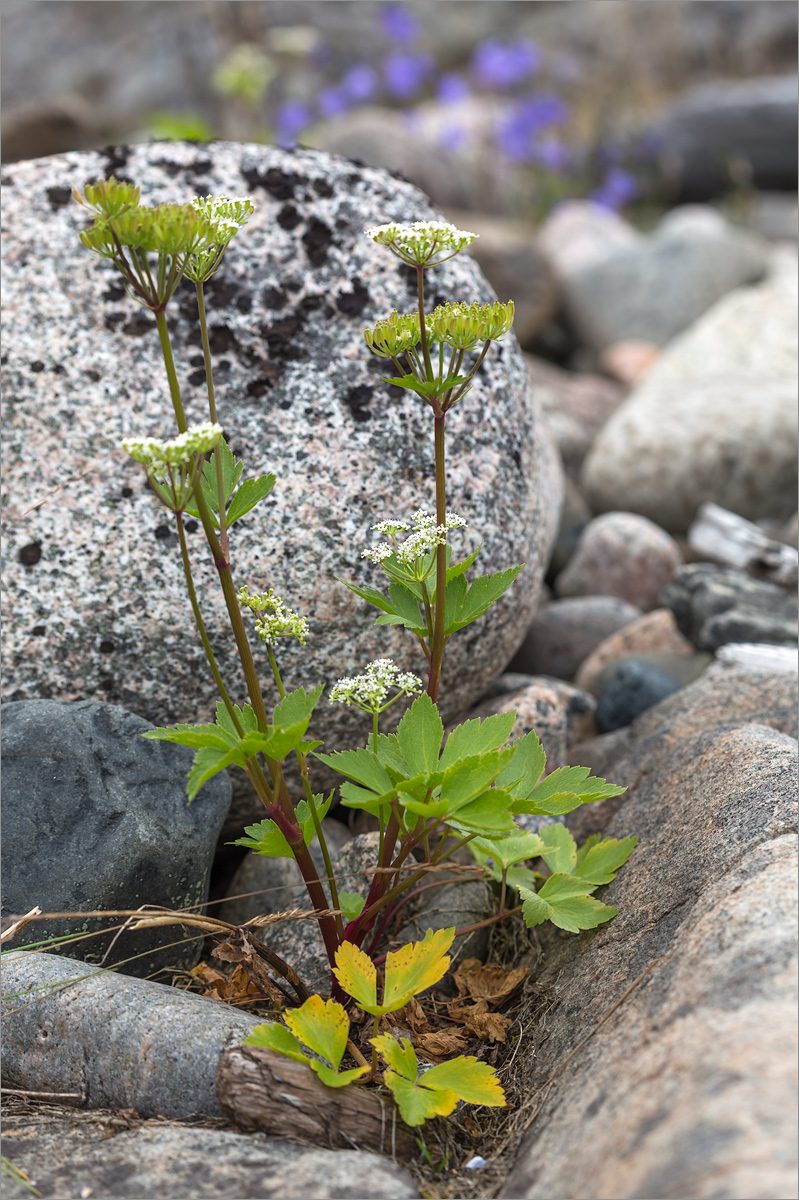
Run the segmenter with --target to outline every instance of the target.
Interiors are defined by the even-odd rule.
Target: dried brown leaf
[[[461,998],[483,999],[495,1006],[507,999],[529,972],[529,967],[520,967],[509,971],[495,963],[482,964],[479,959],[471,958],[460,964],[452,976]]]

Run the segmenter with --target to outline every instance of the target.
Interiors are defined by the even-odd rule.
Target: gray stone
[[[689,89],[649,128],[648,137],[658,143],[658,159],[661,172],[682,199],[705,200],[743,183],[766,190],[795,191],[797,180],[797,82],[795,74],[755,78],[718,80]]]
[[[606,596],[592,596],[556,600],[540,609],[533,618],[524,641],[510,665],[510,670],[531,675],[551,675],[571,681],[582,662],[604,639],[642,615],[641,610],[626,601]]]
[[[623,655],[610,662],[600,670],[592,685],[597,692],[601,692],[612,673],[620,664],[634,661],[656,668],[682,687],[697,680],[713,662],[713,656],[707,653],[678,654],[672,653],[643,652],[632,655]]]
[[[788,1197],[795,1188],[796,890],[795,787],[796,741],[761,725],[742,724],[710,729],[670,745],[669,755],[654,754],[606,832],[616,838],[637,833],[639,846],[600,899],[620,909],[618,917],[598,930],[575,936],[542,933],[545,968],[536,983],[549,987],[546,1022],[519,1085],[527,1096],[544,1087],[537,1113],[501,1196],[529,1200],[566,1196],[637,1198]],[[639,720],[655,719],[671,700]]]
[[[598,728],[605,733],[627,726],[643,712],[652,707],[680,688],[680,684],[672,677],[655,665],[633,658],[619,661],[609,668],[596,705],[595,718]]]
[[[185,1118],[194,1114],[221,1116],[215,1093],[215,1077],[220,1053],[229,1047],[241,1045],[258,1020],[217,1001],[157,983],[98,969],[66,957],[34,952],[16,953],[12,950],[3,954],[4,1085],[33,1091],[81,1093],[88,1107],[130,1108],[143,1117]]]
[[[560,597],[608,595],[627,601],[645,611],[651,611],[658,606],[662,592],[682,563],[682,555],[675,540],[655,523],[637,514],[626,512],[611,512],[595,518],[584,529],[576,545],[573,556],[555,581],[555,594]]]
[[[262,1200],[354,1200],[367,1194],[375,1200],[414,1200],[420,1195],[407,1172],[379,1155],[355,1150],[314,1149],[261,1133],[243,1134],[229,1130],[171,1125],[142,1127],[118,1133],[109,1140],[98,1127],[93,1138],[82,1137],[76,1146],[51,1139],[51,1153],[46,1155],[40,1138],[51,1130],[34,1117],[27,1137],[13,1139],[13,1161],[35,1179],[38,1193],[47,1200],[84,1200],[88,1194],[108,1200],[139,1200],[143,1197],[167,1197],[171,1200],[240,1200],[245,1196]],[[70,1124],[65,1119],[59,1132],[69,1138]],[[9,1190],[8,1197],[31,1195],[20,1188],[19,1193]]]
[[[599,432],[583,466],[581,481],[586,498],[595,512],[623,509],[641,513],[674,534],[687,530],[702,503],[709,500],[753,521],[769,516],[785,521],[795,510],[797,482],[797,329],[796,277],[786,273],[758,287],[736,290],[718,303],[688,331],[673,342]]]
[[[621,403],[627,390],[617,382],[591,373],[566,371],[541,358],[529,354],[525,356],[534,395],[543,412],[543,418],[548,430],[558,449],[567,477],[575,478],[599,430]]]
[[[204,786],[190,805],[186,797],[186,778],[194,756],[190,750],[170,743],[143,739],[149,723],[121,707],[91,700],[65,704],[52,699],[5,703],[2,708],[4,781],[2,869],[3,913],[22,915],[38,905],[42,912],[135,909],[144,904],[201,910],[208,897],[209,876],[217,839],[230,802],[230,781],[223,771]],[[165,967],[188,968],[198,962],[202,940],[176,926],[137,932],[125,931],[115,943],[109,961],[125,974],[146,975]],[[35,922],[17,935],[17,943],[119,927],[121,918]],[[69,951],[96,961],[111,947],[111,933],[71,945]]]
[[[6,454],[7,521],[5,602],[14,614],[5,645],[10,700],[45,695],[70,700],[102,693],[159,724],[210,719],[216,699],[185,595],[177,539],[154,507],[141,470],[118,445],[125,434],[166,434],[174,424],[152,318],[130,304],[109,264],[95,263],[77,239],[85,220],[68,191],[112,170],[137,180],[146,201],[186,200],[197,193],[251,194],[257,210],[207,290],[219,416],[251,474],[277,471],[274,495],[233,529],[233,580],[260,592],[269,584],[310,621],[309,647],[281,643],[278,656],[287,687],[331,682],[378,656],[391,655],[405,670],[424,670],[418,646],[404,631],[374,627],[374,610],[334,580],[379,584],[382,573],[359,556],[376,519],[432,505],[433,431],[430,409],[406,392],[395,396],[380,380],[385,367],[366,351],[361,330],[367,322],[414,305],[406,267],[362,235],[370,222],[434,216],[427,199],[409,184],[316,152],[221,143],[208,147],[162,144],[44,159],[7,167],[5,188]],[[473,392],[451,419],[449,505],[470,521],[458,552],[483,538],[482,574],[526,562],[520,580],[475,627],[473,639],[453,639],[444,665],[443,709],[454,713],[476,699],[509,659],[533,613],[561,502],[555,456],[529,396],[524,361],[513,338],[490,353]],[[221,672],[241,701],[235,652],[214,570],[197,532],[188,534],[197,585]],[[201,419],[204,409],[194,291],[185,287],[169,310],[177,367],[190,419]],[[428,282],[431,302],[439,295],[491,300],[492,294],[473,262],[464,256],[433,270]],[[320,703],[312,731],[334,750],[362,738],[362,716],[351,707]],[[265,681],[270,675],[265,649],[257,644],[254,657]],[[32,509],[60,483],[61,494]]]
[[[598,353],[621,341],[638,340],[664,347],[734,288],[762,279],[768,266],[763,246],[752,236],[728,225],[720,215],[707,208],[676,209],[667,216],[651,238],[571,271],[562,281],[569,318],[583,341]]]
[[[799,631],[797,597],[776,584],[754,579],[744,571],[705,563],[693,563],[681,568],[663,594],[663,603],[671,609],[681,632],[700,650],[713,651],[730,642],[752,643],[756,642],[795,645]]]

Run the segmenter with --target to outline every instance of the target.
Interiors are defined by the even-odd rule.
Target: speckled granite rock
[[[207,292],[220,418],[248,473],[277,472],[274,497],[243,520],[233,538],[234,579],[260,591],[269,583],[311,623],[308,649],[281,644],[279,657],[287,686],[331,681],[389,653],[406,669],[422,669],[418,647],[400,630],[374,627],[374,611],[332,578],[377,584],[379,571],[359,556],[375,520],[433,503],[433,436],[429,410],[409,394],[395,395],[380,381],[385,366],[366,351],[361,328],[381,316],[414,307],[406,268],[361,235],[367,223],[435,216],[426,198],[408,183],[321,153],[221,143],[207,147],[165,144],[63,155],[4,167],[5,483],[8,494],[5,585],[7,697],[74,699],[102,695],[160,723],[209,718],[215,699],[185,597],[177,541],[147,493],[141,471],[118,446],[131,432],[163,436],[174,427],[153,321],[123,294],[111,265],[95,263],[77,240],[85,221],[68,191],[108,173],[135,179],[149,204],[209,193],[251,194],[257,210]],[[557,522],[560,495],[554,457],[528,390],[524,361],[513,340],[492,351],[471,396],[451,420],[449,504],[471,523],[462,547],[484,538],[483,573],[526,561],[524,576],[472,631],[451,643],[444,672],[444,713],[460,710],[475,700],[511,657],[530,619]],[[192,289],[183,288],[169,311],[178,372],[190,420],[203,417],[202,359]],[[207,597],[207,624],[224,674],[233,679],[233,651],[212,566],[201,553],[201,532],[189,535],[198,586]],[[464,255],[429,274],[427,295],[489,301],[493,296],[474,264]],[[360,713],[322,702],[314,732],[332,748],[357,741],[363,734]],[[255,647],[264,679],[269,677],[266,653]]]
[[[555,581],[555,594],[560,597],[610,595],[626,601],[646,611],[656,608],[662,591],[682,564],[682,556],[675,540],[652,521],[633,513],[612,511],[596,518],[584,528],[568,564]]]
[[[181,908],[202,904],[208,899],[209,877],[217,838],[230,802],[231,786],[225,771],[210,779],[189,806],[184,788],[194,754],[182,746],[142,738],[149,723],[119,706],[92,700],[66,704],[51,699],[8,703],[2,705],[3,794],[2,913],[24,915],[36,905],[44,912],[135,909],[144,904]],[[133,932],[127,929],[113,945],[110,932],[70,946],[68,951],[96,962],[110,948],[109,966],[118,963],[121,973],[146,976],[164,967],[192,968],[199,959],[203,942],[177,926]],[[85,932],[119,928],[121,920],[85,918],[36,922],[18,933],[15,944]]]
[[[595,685],[599,673],[609,664],[622,657],[654,652],[665,654],[689,656],[693,654],[694,647],[678,630],[673,614],[670,609],[662,608],[648,612],[611,635],[598,645],[581,665],[575,677],[575,686],[592,691],[600,690]]]

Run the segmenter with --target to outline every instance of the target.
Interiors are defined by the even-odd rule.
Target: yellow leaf
[[[349,1020],[343,1006],[331,1000],[325,1003],[319,995],[313,995],[299,1008],[284,1013],[283,1018],[286,1024],[299,1041],[313,1049],[325,1059],[333,1069],[337,1070],[345,1050],[349,1031]]]
[[[385,1011],[376,1003],[376,988],[377,974],[375,966],[367,955],[352,943],[344,941],[339,947],[336,953],[336,965],[333,972],[341,985],[358,1003],[366,1011],[374,1015]]]
[[[479,1061],[473,1057],[459,1057],[440,1064],[430,1069],[422,1078],[421,1085],[427,1088],[456,1091],[459,1098],[468,1103],[489,1106],[505,1107],[504,1092],[494,1071],[488,1064]]]
[[[428,930],[421,942],[411,943],[386,956],[385,983],[382,1012],[394,1011],[406,1005],[411,997],[431,987],[443,977],[449,965],[450,960],[446,953],[454,940],[455,930],[451,929],[434,931]]]

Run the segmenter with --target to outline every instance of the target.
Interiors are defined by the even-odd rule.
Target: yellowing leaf
[[[412,1043],[407,1039],[403,1039],[402,1044],[389,1033],[372,1038],[371,1042],[387,1063],[393,1070],[408,1079],[415,1082],[418,1072],[418,1060]]]
[[[312,1059],[310,1065],[323,1083],[331,1087],[343,1087],[368,1073],[371,1069],[368,1065],[341,1072],[335,1071]]]
[[[454,940],[455,929],[437,930],[428,930],[421,942],[412,943],[386,956],[385,983],[382,1012],[391,1012],[403,1007],[411,997],[429,988],[439,981],[446,972],[450,961],[446,953]]]
[[[291,1031],[302,1043],[315,1051],[335,1069],[339,1066],[345,1049],[349,1032],[349,1020],[343,1006],[331,1000],[326,1003],[319,995],[313,995],[299,1008],[284,1013],[283,1019]]]
[[[377,973],[374,965],[366,954],[352,943],[344,941],[339,947],[336,953],[336,965],[333,972],[344,990],[352,996],[364,1010],[374,1015],[382,1014],[384,1009],[377,1005],[376,996]]]
[[[456,1106],[459,1098],[455,1090],[427,1090],[389,1070],[385,1072],[384,1081],[393,1093],[403,1120],[408,1126],[417,1126],[434,1116],[445,1116],[450,1114]]]
[[[297,1061],[309,1064],[311,1060],[302,1050],[297,1040],[284,1026],[274,1023],[267,1023],[255,1027],[245,1040],[244,1045],[269,1049],[282,1054]]]
[[[487,1063],[480,1062],[472,1057],[461,1056],[431,1068],[420,1080],[420,1084],[426,1088],[454,1090],[459,1098],[469,1103],[488,1106],[505,1107],[504,1092],[494,1071]]]

